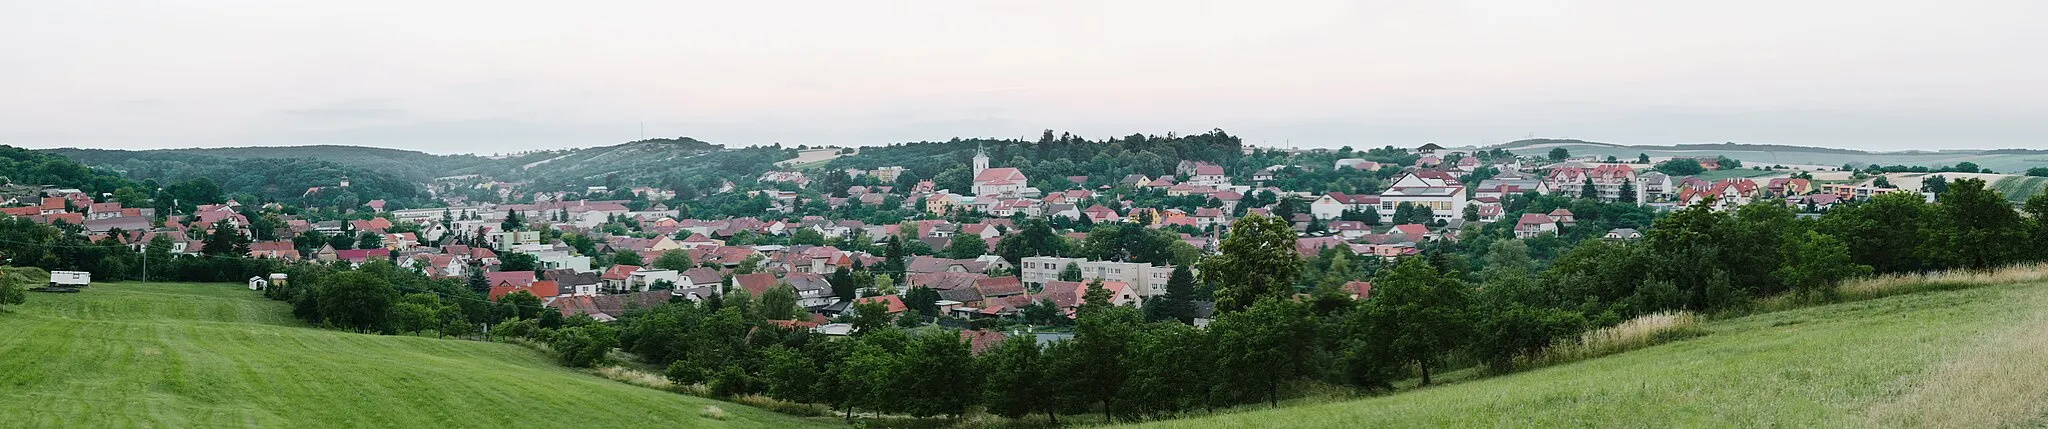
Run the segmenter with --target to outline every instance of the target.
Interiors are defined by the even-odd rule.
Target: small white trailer
[[[83,271],[50,271],[50,286],[80,287],[89,285],[91,281],[91,273]]]

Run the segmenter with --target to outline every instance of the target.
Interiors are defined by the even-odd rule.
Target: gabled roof
[[[641,267],[632,265],[625,265],[621,264],[612,266],[600,277],[605,280],[614,280],[623,281],[629,279],[632,273],[641,269]]]

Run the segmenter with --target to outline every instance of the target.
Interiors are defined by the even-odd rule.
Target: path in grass
[[[1956,420],[1910,420],[1872,410],[1882,407],[1940,405],[1966,411],[1995,406],[2005,414],[1992,422],[2039,421],[2047,382],[1985,384],[1980,381],[2048,375],[2048,358],[2039,358],[2048,322],[2034,315],[2048,313],[2048,284],[2025,284],[1907,295],[1736,318],[1709,324],[1711,335],[1608,357],[1509,375],[1361,400],[1150,423],[1149,427],[1213,428],[1218,427],[1759,427],[1857,427],[1919,424],[1948,425]],[[1976,396],[1955,394],[1971,387],[2015,386],[2016,392],[1977,392]],[[1928,381],[1941,376],[1959,379],[1940,383]]]
[[[817,424],[753,408],[636,387],[562,368],[532,350],[504,344],[413,337],[365,335],[311,328],[289,317],[287,307],[233,284],[97,284],[78,294],[30,294],[29,302],[0,314],[0,404],[0,420],[8,427],[403,427],[408,428],[499,427],[803,427]],[[698,416],[708,404],[725,410],[723,422]]]

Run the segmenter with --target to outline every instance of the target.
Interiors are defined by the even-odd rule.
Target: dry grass
[[[700,416],[708,419],[717,420],[725,420],[729,417],[724,410],[714,405],[707,405],[697,414]]]
[[[1534,360],[1533,366],[1545,366],[1594,358],[1652,346],[1673,341],[1705,335],[1706,331],[1700,324],[1698,318],[1692,312],[1678,311],[1655,313],[1638,317],[1614,326],[1585,332],[1575,341],[1555,345]]]
[[[1913,274],[1891,274],[1846,282],[1837,287],[1842,301],[1857,301],[1917,292],[1958,289],[1978,286],[2036,282],[2048,280],[2048,263],[2027,263],[1989,270],[1960,270]]]
[[[2012,329],[1992,333],[1976,344],[1948,357],[1905,393],[1887,403],[1870,408],[1868,416],[1872,425],[1924,427],[2011,427],[2031,424],[2048,415],[2048,363],[2044,363],[2044,351],[2048,351],[2048,299],[2036,299],[2032,305],[2035,310],[2028,318]]]
[[[764,409],[790,415],[805,417],[815,417],[831,415],[833,411],[822,405],[787,401],[766,396],[749,394],[732,398],[732,402]]]

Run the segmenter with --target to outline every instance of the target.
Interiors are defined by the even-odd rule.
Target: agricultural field
[[[749,407],[633,386],[561,367],[537,351],[508,344],[415,337],[366,335],[308,327],[289,316],[289,307],[232,284],[128,283],[96,284],[77,294],[30,294],[27,303],[0,310],[0,381],[0,419],[8,427],[392,427],[415,428],[504,427],[618,427],[783,428],[827,425]]]
[[[2006,176],[1990,183],[1993,188],[1999,191],[2012,201],[2024,201],[2048,188],[2048,177],[2018,176]]]
[[[1952,165],[1962,162],[1972,162],[2001,173],[2019,173],[2030,167],[2048,166],[2048,154],[2008,153],[1986,153],[1979,151],[1899,152],[1869,152],[1838,149],[1782,146],[1736,145],[1720,148],[1709,145],[1687,146],[1683,148],[1668,146],[1636,146],[1591,142],[1557,141],[1541,143],[1508,143],[1508,148],[1515,153],[1525,155],[1540,155],[1551,148],[1563,147],[1576,156],[1614,156],[1625,159],[1633,159],[1639,154],[1646,154],[1654,158],[1677,156],[1725,156],[1743,161],[1744,165],[1783,165],[1804,164],[1838,166],[1851,162],[1887,165],[1924,165],[1929,167]]]
[[[1706,336],[1606,357],[1508,375],[1352,401],[1263,410],[1146,424],[1161,428],[1286,427],[2002,427],[2048,425],[2048,363],[2039,353],[2048,347],[2048,283],[2034,280],[1958,290],[1916,293],[1713,321]]]

